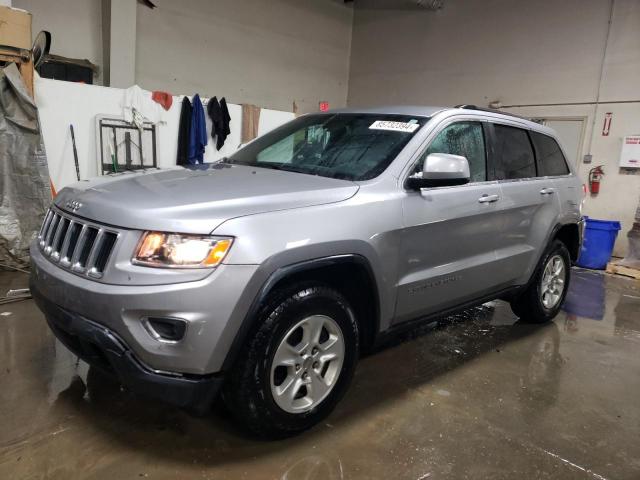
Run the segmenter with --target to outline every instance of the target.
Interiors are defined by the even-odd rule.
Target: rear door
[[[495,169],[492,175],[499,181],[502,197],[502,227],[496,245],[497,260],[495,273],[506,283],[521,284],[528,279],[547,241],[548,234],[557,221],[559,206],[556,184],[551,176],[539,176],[534,147],[529,130],[513,125],[493,122],[490,129]]]
[[[402,201],[405,228],[402,233],[395,323],[447,309],[496,289],[495,277],[492,273],[496,259],[494,248],[496,238],[501,225],[501,217],[499,212],[500,188],[497,182],[488,180],[487,171],[486,133],[484,123],[479,121],[452,121],[440,127],[437,134],[423,152],[409,174],[419,171],[427,155],[434,153],[447,153],[465,156],[470,164],[471,182],[465,185],[422,189],[421,191],[407,191]]]
[[[559,221],[565,223],[577,222],[580,218],[580,204],[582,197],[582,186],[579,180],[572,174],[568,165],[569,161],[565,156],[557,140],[550,136],[539,132],[529,131],[536,155],[539,177],[545,177],[552,181],[560,208]]]

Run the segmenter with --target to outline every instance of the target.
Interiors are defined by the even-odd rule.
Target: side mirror
[[[406,184],[409,189],[418,189],[430,187],[461,185],[470,182],[470,173],[468,161],[464,156],[440,153],[434,153],[428,155],[424,162],[423,171],[408,178]]]

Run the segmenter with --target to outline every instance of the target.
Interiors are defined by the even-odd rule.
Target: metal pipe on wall
[[[611,0],[610,5],[609,16],[605,41],[601,63],[595,103],[592,117],[590,137],[587,149],[587,155],[591,155],[591,150],[595,133],[595,126],[602,85],[608,48],[615,5],[615,0]]]

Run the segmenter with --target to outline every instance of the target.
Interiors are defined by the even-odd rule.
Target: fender
[[[378,336],[380,321],[380,304],[379,287],[369,261],[364,256],[357,254],[339,254],[336,255],[312,259],[280,267],[271,273],[263,284],[254,298],[230,347],[222,366],[222,371],[227,372],[231,369],[244,345],[250,332],[259,320],[257,315],[262,304],[280,280],[290,276],[324,267],[349,263],[355,263],[365,268],[373,289],[374,297],[374,314],[373,337]]]
[[[556,237],[559,231],[564,227],[571,225],[576,225],[578,229],[578,235],[577,254],[575,259],[572,258],[572,261],[576,261],[580,251],[582,245],[584,232],[584,219],[580,217],[580,220],[576,221],[559,222],[551,229],[550,233],[547,238],[547,246],[551,241],[552,239]],[[541,259],[542,253],[540,257]]]
[[[529,286],[536,272],[540,262],[549,247],[551,242],[557,235],[561,228],[570,225],[576,225],[578,228],[578,255],[581,247],[583,232],[584,220],[581,219],[577,222],[569,222],[563,223],[557,222],[549,232],[546,238],[545,247],[541,251],[536,260],[525,284],[519,287],[525,288]],[[571,259],[573,263],[576,260]]]

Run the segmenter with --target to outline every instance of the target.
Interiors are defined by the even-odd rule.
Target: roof
[[[503,111],[479,108],[472,105],[465,105],[454,107],[428,106],[391,105],[389,106],[381,106],[360,108],[356,107],[333,109],[323,113],[331,114],[335,113],[394,114],[427,117],[431,117],[440,112],[447,111],[454,111],[458,113],[480,114],[499,119],[501,118],[518,122],[525,125],[528,128],[550,134],[555,134],[552,129],[534,122],[524,117]]]
[[[447,109],[446,107],[428,106],[418,106],[396,105],[391,106],[383,106],[360,108],[356,107],[336,109],[329,110],[327,113],[356,113],[379,114],[394,114],[431,117],[436,113]]]

